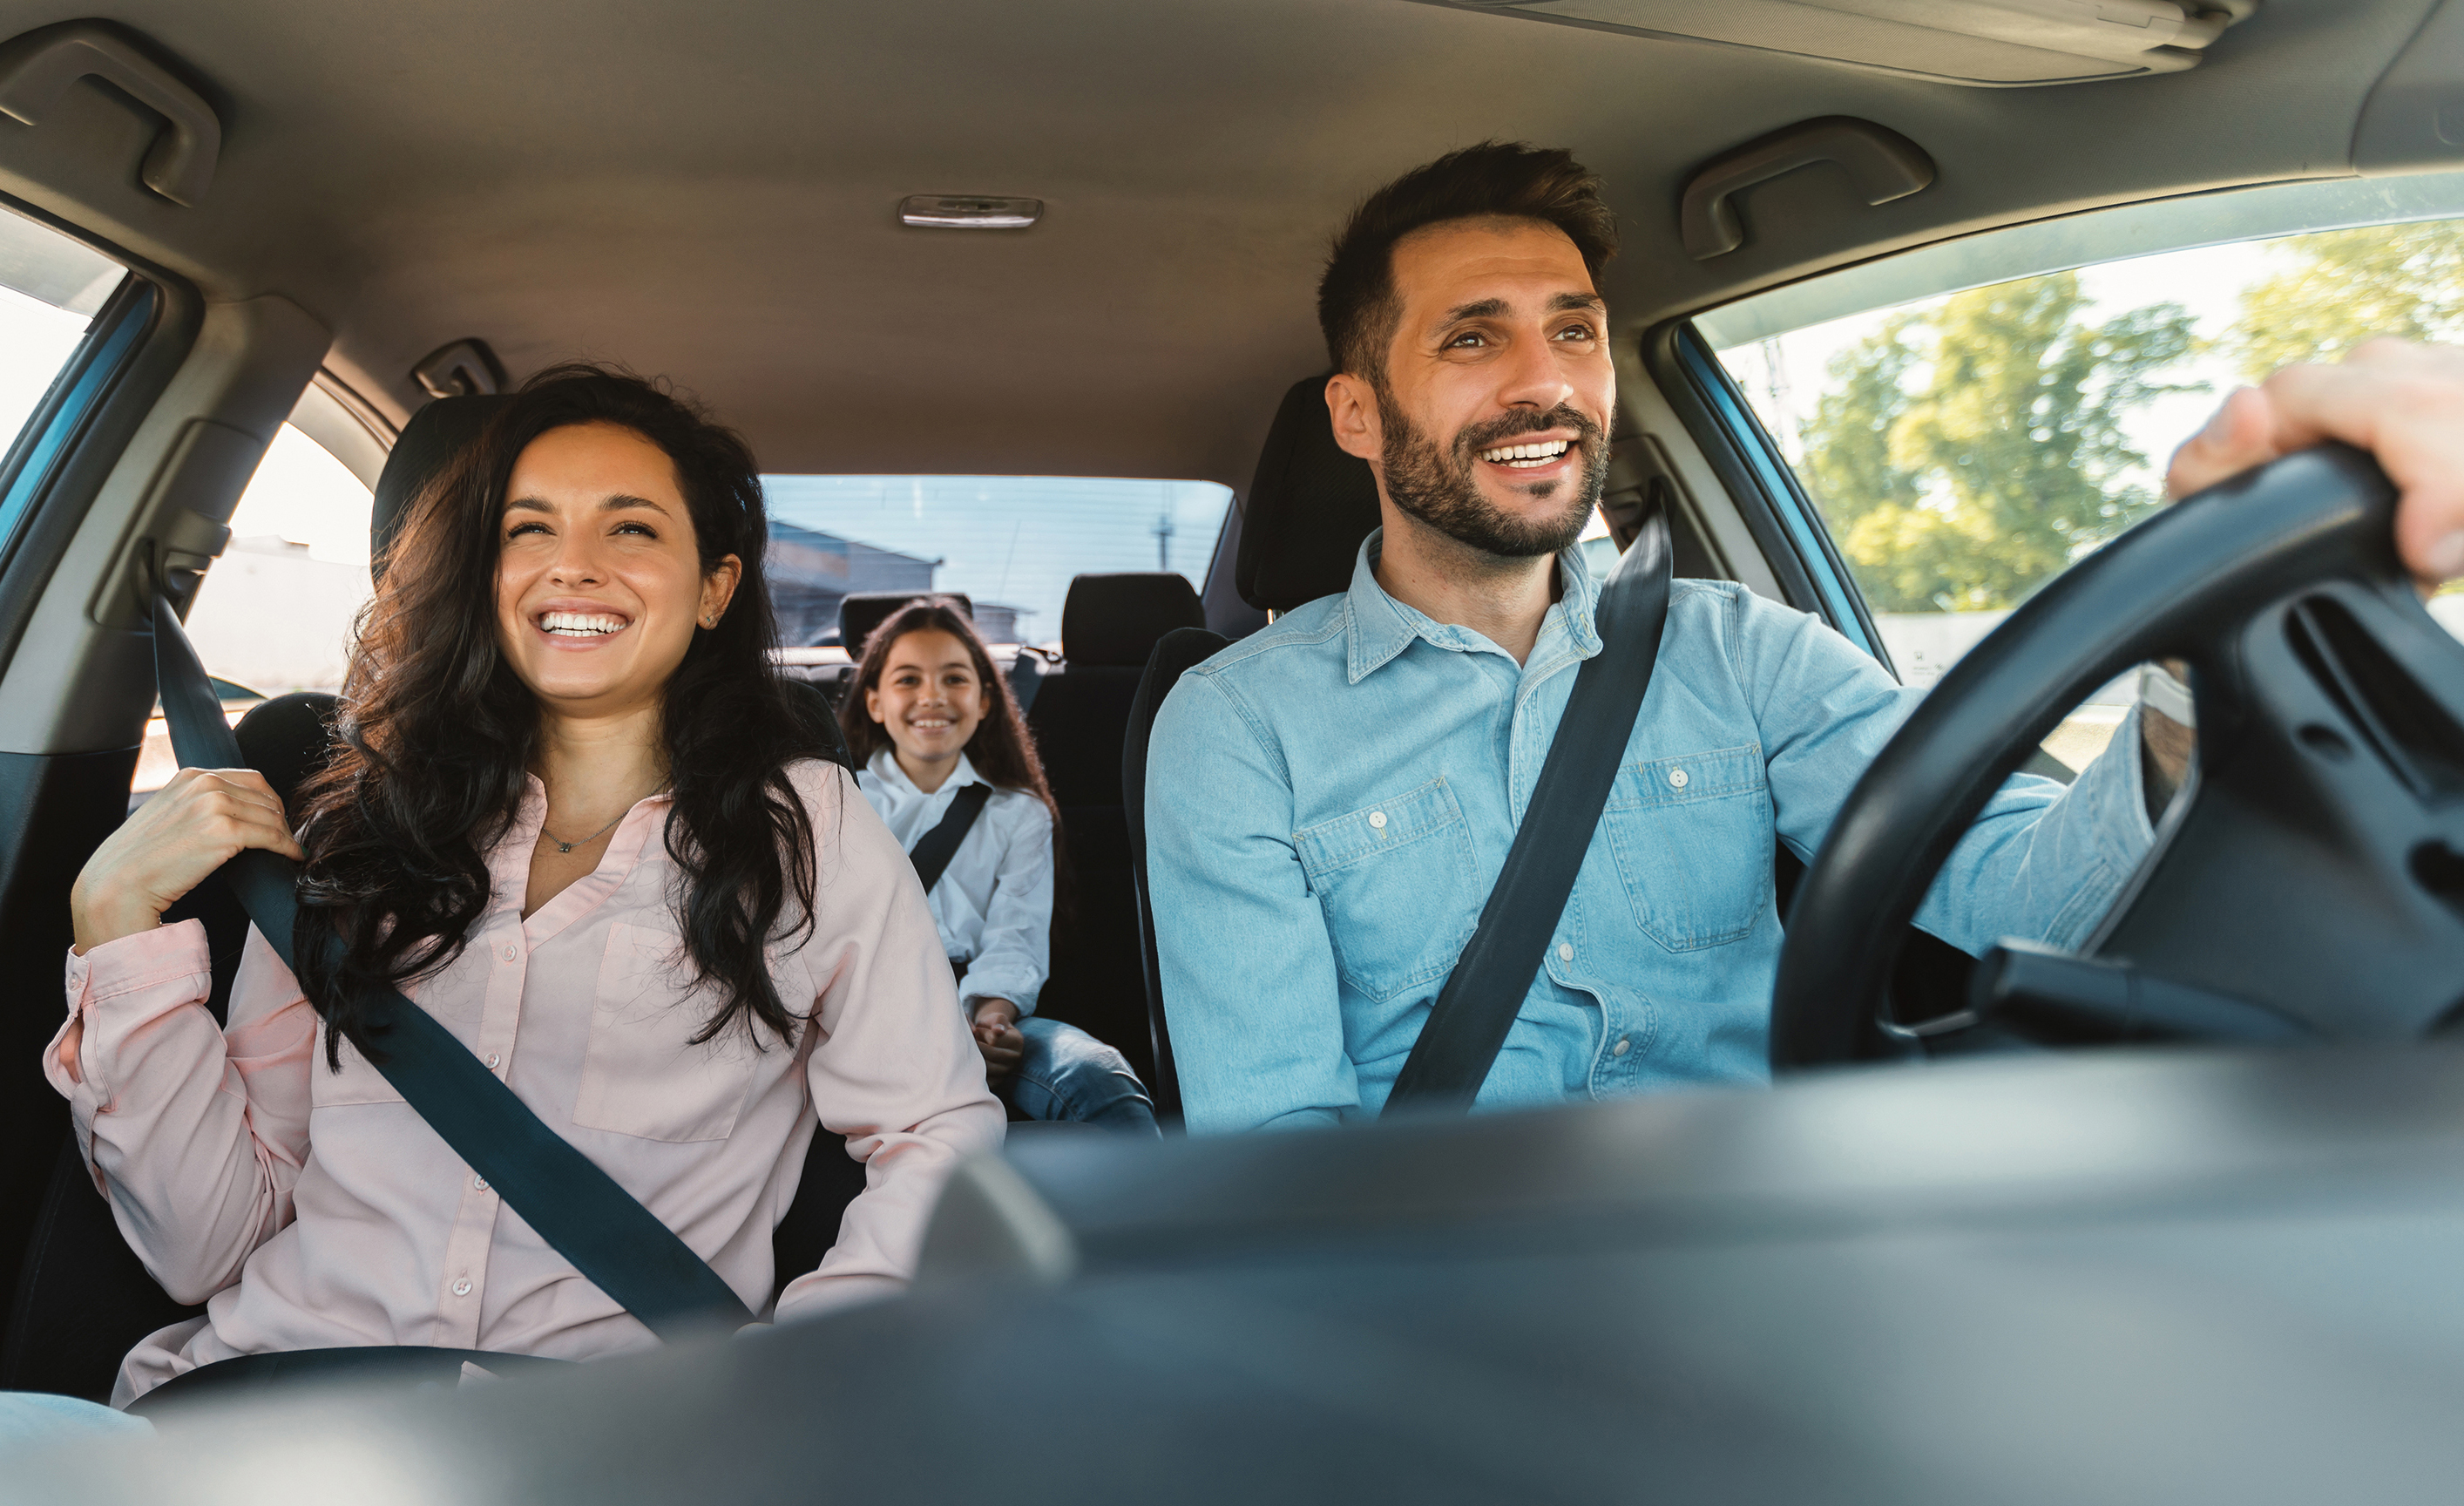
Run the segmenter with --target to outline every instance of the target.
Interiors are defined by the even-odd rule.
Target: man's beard
[[[1518,412],[1460,432],[1447,454],[1380,394],[1383,478],[1387,495],[1402,512],[1471,549],[1502,559],[1523,559],[1554,554],[1572,545],[1584,531],[1604,487],[1609,455],[1598,425],[1563,403],[1548,414]],[[1559,511],[1532,520],[1507,514],[1482,495],[1476,476],[1480,452],[1511,442],[1516,436],[1553,429],[1573,430],[1579,435],[1583,461],[1580,473],[1571,479],[1536,482],[1527,491],[1541,500],[1562,486],[1565,494]]]

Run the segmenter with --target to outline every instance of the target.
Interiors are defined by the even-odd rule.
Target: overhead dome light
[[[1911,77],[1975,85],[2001,86],[2054,83],[2173,72],[2195,66],[2203,51],[2229,26],[2249,17],[2260,0],[1725,0],[1709,5],[1700,0],[1419,0],[1424,3],[1643,36],[1693,39],[1841,62]]]
[[[1044,210],[1043,201],[1034,198],[917,195],[901,200],[899,210],[901,222],[910,227],[948,229],[997,230],[1022,230],[1036,223]]]

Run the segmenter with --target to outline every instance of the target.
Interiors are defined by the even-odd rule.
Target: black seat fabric
[[[1140,924],[1141,961],[1153,1062],[1152,1094],[1159,1118],[1178,1121],[1182,1112],[1164,1006],[1147,878],[1145,788],[1148,748],[1155,718],[1165,698],[1183,674],[1229,645],[1229,638],[1197,627],[1172,631],[1155,646],[1134,695],[1125,742],[1122,776],[1127,828]]]
[[[963,613],[972,619],[972,599],[964,593],[930,591],[869,591],[850,593],[841,600],[839,616],[841,644],[851,657],[860,657],[868,638],[876,628],[908,603],[937,595],[957,601]]]
[[[414,412],[394,443],[374,492],[371,519],[371,573],[381,580],[386,555],[421,489],[462,449],[477,439],[489,422],[511,398],[500,393],[434,399]]]
[[[1080,575],[1073,580],[1063,612],[1063,669],[1045,677],[1027,718],[1062,816],[1072,913],[1053,930],[1051,974],[1037,1012],[1076,1026],[1122,1051],[1147,1081],[1153,1072],[1132,860],[1120,779],[1130,713],[1144,662],[1155,642],[1177,629],[1203,625],[1202,608],[1187,578],[1164,572]]]
[[[1235,574],[1236,588],[1251,606],[1280,613],[1348,588],[1359,544],[1380,521],[1375,476],[1366,462],[1341,450],[1334,441],[1323,393],[1327,378],[1323,375],[1303,380],[1287,390],[1276,410],[1244,506]]]
[[[1196,589],[1184,576],[1166,572],[1124,572],[1075,576],[1065,602],[1062,635],[1065,660],[1073,667],[1093,666],[1142,668],[1155,644],[1166,633],[1181,627],[1205,627],[1204,609]]]

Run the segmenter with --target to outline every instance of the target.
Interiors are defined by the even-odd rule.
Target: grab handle
[[[1733,200],[1743,190],[1803,167],[1829,161],[1844,168],[1868,206],[1876,206],[1919,192],[1934,181],[1935,165],[1924,150],[1906,137],[1867,121],[1838,115],[1801,122],[1745,144],[1704,163],[1684,186],[1680,211],[1682,241],[1688,255],[1699,261],[1731,252],[1745,244],[1746,233]]]
[[[103,80],[162,117],[167,124],[144,158],[140,176],[146,187],[176,204],[193,208],[209,191],[217,164],[221,138],[220,121],[209,104],[195,90],[117,31],[97,21],[74,21],[36,30],[0,45],[0,112],[29,125],[37,125],[77,79],[90,77]]]

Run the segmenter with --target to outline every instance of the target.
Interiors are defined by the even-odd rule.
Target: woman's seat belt
[[[1473,936],[1444,985],[1387,1101],[1387,1112],[1470,1108],[1517,1016],[1582,866],[1650,683],[1666,618],[1671,587],[1671,550],[1666,517],[1655,512],[1603,584],[1595,615],[1601,648],[1580,670],[1516,834]]]
[[[389,988],[363,1001],[371,1033],[381,1040],[385,1057],[371,1062],[411,1108],[561,1256],[662,1339],[755,1321],[742,1300],[689,1246],[597,1164],[555,1133],[438,1020]],[[167,600],[157,594],[153,621],[158,688],[175,753],[182,766],[231,768],[247,766],[206,673]],[[258,930],[296,975],[297,866],[279,853],[247,849],[219,870]],[[309,941],[330,947],[339,943],[324,934]]]

